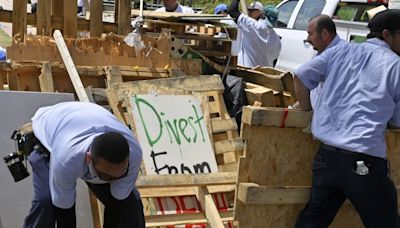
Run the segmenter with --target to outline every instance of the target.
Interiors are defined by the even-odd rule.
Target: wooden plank
[[[4,78],[3,80],[4,76],[4,73],[2,72],[0,72],[0,90],[4,90]]]
[[[148,188],[171,187],[199,186],[220,185],[227,185],[236,183],[237,174],[233,172],[226,172],[222,173],[197,174],[186,174],[164,175],[152,175],[140,176],[135,184],[139,188]]]
[[[118,25],[119,10],[120,0],[114,0],[114,22],[115,22],[114,24]]]
[[[164,227],[170,225],[174,226],[172,225],[194,224],[198,224],[207,223],[208,221],[204,213],[190,213],[186,214],[176,214],[157,216],[159,215],[153,215],[145,216],[146,223],[146,227]],[[232,211],[229,211],[225,212],[220,212],[220,216],[222,221],[232,221],[233,219],[233,213]]]
[[[118,7],[118,34],[123,35],[125,35],[129,33],[131,29],[131,0],[119,0]]]
[[[103,1],[101,0],[91,0],[90,3],[90,36],[93,37],[100,37],[102,33],[103,30],[102,25],[102,17],[103,5]]]
[[[258,184],[252,183],[241,182],[238,186],[238,200],[246,204],[260,204],[258,205],[267,204],[305,204],[308,202],[311,188],[309,187],[296,186],[292,187],[281,187],[259,186]]]
[[[249,105],[253,106],[272,107],[276,106],[275,101],[274,93],[272,89],[267,88],[253,83],[246,82],[245,85],[245,89],[246,95]]]
[[[73,37],[73,38],[77,37],[77,11],[77,1],[75,0],[64,0],[64,23],[63,32],[66,37]]]
[[[107,67],[106,70],[107,85],[109,85],[106,87],[110,87],[112,84],[117,83],[121,83],[122,81],[122,77],[120,69],[118,66],[114,66],[110,67]]]
[[[39,0],[37,3],[37,34],[40,35],[51,36],[51,0]]]
[[[284,88],[283,83],[280,77],[275,75],[266,74],[266,73],[242,67],[237,67],[235,71],[236,76],[241,77],[247,82],[250,82],[256,84],[278,91],[284,91]]]
[[[67,69],[69,75],[78,97],[80,101],[87,102],[89,102],[89,100],[84,88],[84,87],[77,71],[75,67],[75,65],[71,57],[67,47],[60,31],[56,30],[53,35],[65,65],[66,65]],[[76,0],[75,3],[76,5]]]
[[[308,126],[311,120],[312,116],[312,112],[307,112],[296,110],[290,110],[283,108],[271,108],[261,107],[247,106],[243,108],[242,122],[253,126],[257,126],[264,125],[262,126],[283,127],[281,126],[287,127],[291,127],[304,128]]]
[[[290,93],[292,97],[295,97],[294,84],[293,77],[292,73],[291,73],[287,71],[283,71],[275,68],[269,67],[258,67],[254,69],[254,70],[262,72],[266,74],[273,75],[280,78],[282,82],[284,87],[284,91],[286,91]]]
[[[197,191],[197,187],[182,187],[174,188],[170,187],[170,188],[163,187],[159,188],[144,188],[138,187],[138,189],[140,193],[142,198],[157,197],[165,197],[178,196],[182,196],[195,195]],[[216,186],[208,186],[208,191],[211,193],[218,193],[231,192],[235,191],[235,185],[220,185]]]
[[[97,203],[97,199],[93,192],[89,189],[89,198],[91,207],[92,217],[93,224],[93,228],[101,228],[101,223],[100,216],[101,218],[99,211],[99,206]]]
[[[240,139],[227,140],[215,142],[215,152],[217,155],[233,151],[240,151],[244,149],[244,144],[243,140],[239,138]]]
[[[12,35],[13,37],[18,34],[20,39],[23,40],[26,33],[27,19],[27,5],[28,1],[26,0],[16,0],[14,1],[13,1],[12,22]]]
[[[204,210],[205,216],[206,214],[207,221],[210,226],[210,227],[217,228],[224,228],[224,225],[213,200],[211,195],[208,191],[206,187],[198,187],[198,190],[196,196],[201,206]]]
[[[54,86],[52,73],[51,64],[48,62],[44,62],[41,70],[41,74],[39,77],[39,81],[40,87],[42,92],[54,92]]]
[[[211,122],[213,133],[216,133],[225,132],[229,130],[237,130],[238,128],[236,122],[237,121],[233,118],[229,118],[231,119],[212,119]]]
[[[52,0],[52,15],[59,17],[63,17],[64,13],[64,0]]]

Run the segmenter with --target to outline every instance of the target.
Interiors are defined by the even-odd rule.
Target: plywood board
[[[50,105],[61,102],[74,100],[73,94],[51,93],[17,92],[7,91],[0,91],[0,114],[1,118],[0,125],[0,152],[1,158],[15,151],[14,143],[10,138],[13,131],[21,125],[29,121],[39,107]],[[14,182],[10,173],[5,164],[0,164],[0,181],[3,185],[0,189],[0,216],[3,227],[22,227],[24,219],[30,207],[33,189],[31,176],[17,183]],[[77,190],[77,221],[78,227],[93,227],[92,223],[90,205],[88,199],[88,191],[85,183],[79,180]],[[31,172],[30,166],[28,171]]]

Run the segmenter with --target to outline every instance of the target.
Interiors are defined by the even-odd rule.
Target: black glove
[[[233,0],[230,5],[228,11],[228,12],[233,19],[234,17],[235,22],[237,22],[237,20],[241,13],[240,14],[239,8],[239,4],[240,0]]]

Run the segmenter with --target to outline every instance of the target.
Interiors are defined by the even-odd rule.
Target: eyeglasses
[[[101,179],[105,181],[110,181],[120,179],[128,175],[129,169],[129,162],[127,167],[126,169],[122,175],[115,177],[117,176],[113,176],[103,172],[97,170],[95,166],[95,163],[92,163],[94,169],[95,169],[97,176]]]

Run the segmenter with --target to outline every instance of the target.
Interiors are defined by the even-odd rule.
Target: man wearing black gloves
[[[229,15],[236,20],[241,40],[238,56],[238,64],[248,67],[263,66],[267,66],[272,67],[274,61],[278,58],[281,48],[281,43],[279,37],[275,32],[271,23],[265,18],[263,6],[260,2],[256,1],[251,3],[248,8],[249,16],[243,14],[238,10],[239,0],[233,0],[229,8]]]

